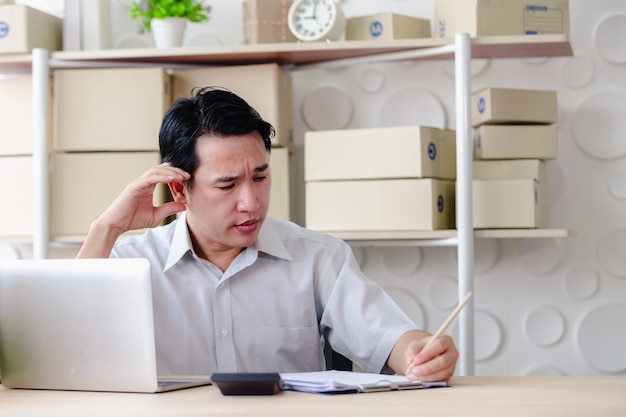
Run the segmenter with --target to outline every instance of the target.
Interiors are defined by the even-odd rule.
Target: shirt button
[[[228,330],[224,329],[222,329],[220,333],[222,337],[227,337],[229,333]]]
[[[224,282],[220,282],[218,286],[219,289],[220,287],[220,289],[224,287],[225,283],[224,285]]]

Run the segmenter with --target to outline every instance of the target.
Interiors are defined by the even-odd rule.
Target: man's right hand
[[[167,163],[163,163],[146,171],[143,175],[129,183],[123,191],[103,213],[91,223],[86,239],[77,256],[84,258],[109,257],[112,247],[119,236],[127,231],[155,227],[161,224],[164,219],[171,215],[186,210],[185,204],[175,202],[170,202],[155,207],[153,203],[154,191],[158,184],[168,184],[174,182],[182,183],[190,178],[190,174],[178,168],[173,167]]]

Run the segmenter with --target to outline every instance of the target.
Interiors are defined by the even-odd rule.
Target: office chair
[[[333,350],[329,343],[327,341],[324,337],[324,353],[326,364],[326,370],[332,370],[353,371],[353,366],[352,361],[339,353]]]

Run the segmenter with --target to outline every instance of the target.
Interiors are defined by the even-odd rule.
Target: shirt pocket
[[[323,357],[319,332],[316,326],[309,327],[255,327],[255,350],[256,368],[258,372],[299,372],[323,370]]]

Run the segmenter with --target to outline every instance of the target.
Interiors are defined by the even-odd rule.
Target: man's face
[[[254,132],[247,135],[221,138],[210,135],[201,136],[197,141],[196,147],[199,163],[191,189],[186,188],[187,221],[195,243],[200,246],[206,255],[213,251],[221,252],[248,247],[255,242],[268,210],[271,184],[269,165],[269,157],[259,133]]]

